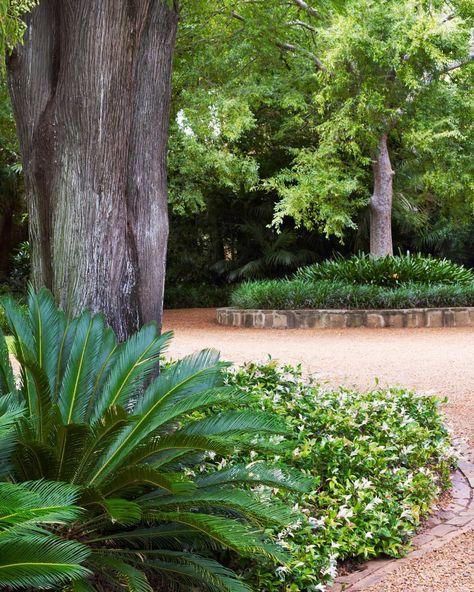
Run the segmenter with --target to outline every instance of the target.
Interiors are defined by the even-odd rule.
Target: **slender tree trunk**
[[[178,16],[176,2],[172,8],[167,0],[42,0],[28,18],[28,28],[23,45],[18,47],[9,61],[9,80],[24,166],[32,248],[33,283],[50,288],[66,310],[73,314],[87,307],[104,313],[120,338],[124,338],[144,322],[155,320],[161,325],[168,224],[167,208],[166,161],[172,60]]]
[[[374,188],[370,203],[370,252],[372,256],[379,257],[393,254],[392,229],[391,219],[392,215],[393,187],[393,174],[387,142],[387,133],[384,133],[380,139],[378,149],[373,159],[374,184]]]

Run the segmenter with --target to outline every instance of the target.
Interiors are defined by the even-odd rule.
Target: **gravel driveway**
[[[170,348],[170,356],[177,358],[202,348],[211,347],[219,349],[224,359],[240,363],[251,360],[265,360],[269,354],[282,362],[302,363],[304,370],[318,375],[321,379],[335,385],[340,384],[365,389],[374,387],[377,379],[381,385],[398,385],[448,397],[449,401],[445,408],[450,423],[458,435],[470,439],[470,444],[474,449],[474,327],[430,329],[379,329],[359,328],[339,330],[298,330],[252,329],[224,327],[215,323],[215,309],[166,310],[164,318],[164,330],[174,330],[175,336]]]

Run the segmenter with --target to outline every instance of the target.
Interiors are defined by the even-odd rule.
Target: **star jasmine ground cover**
[[[256,589],[263,592],[305,592],[322,590],[336,576],[339,562],[348,559],[364,559],[380,555],[401,556],[410,548],[410,540],[437,497],[449,484],[449,470],[453,463],[448,437],[439,409],[440,401],[433,397],[418,396],[413,392],[401,389],[378,389],[365,393],[347,389],[331,389],[303,377],[301,367],[281,366],[273,361],[261,364],[253,363],[227,371],[228,384],[237,385],[245,392],[253,394],[255,410],[270,410],[283,418],[292,426],[295,437],[289,446],[283,443],[278,454],[254,452],[225,461],[230,469],[234,464],[249,463],[257,470],[260,462],[291,463],[314,480],[311,492],[296,494],[274,491],[279,498],[300,511],[302,515],[288,527],[275,532],[278,542],[292,553],[292,562],[289,566],[242,568]]]

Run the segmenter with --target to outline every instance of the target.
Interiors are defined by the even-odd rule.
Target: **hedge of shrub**
[[[165,286],[164,306],[166,309],[189,308],[209,308],[223,306],[228,302],[231,290],[229,286],[217,286],[206,284],[195,284],[191,285],[170,286]]]
[[[333,259],[299,269],[295,274],[296,278],[310,281],[329,280],[334,280],[352,284],[371,284],[381,286],[397,286],[404,283],[466,285],[474,284],[474,272],[446,259],[436,259],[430,256],[409,254],[376,258],[363,254],[355,255],[347,259],[339,256]]]
[[[253,409],[273,412],[288,422],[296,438],[291,444],[282,442],[278,456],[273,452],[234,455],[231,461],[220,461],[219,466],[226,462],[231,474],[233,465],[245,464],[254,467],[257,476],[260,462],[265,461],[276,467],[291,463],[313,479],[313,487],[309,493],[300,494],[274,490],[272,495],[301,511],[301,517],[288,528],[276,533],[279,543],[293,553],[293,560],[290,566],[281,568],[241,565],[246,577],[259,592],[298,592],[321,591],[336,576],[338,561],[351,558],[364,559],[379,555],[400,556],[410,547],[410,539],[440,491],[448,485],[451,459],[448,436],[439,413],[439,401],[434,397],[418,397],[413,392],[397,389],[378,389],[366,394],[344,389],[328,390],[303,378],[300,367],[279,366],[273,361],[260,365],[252,363],[245,366],[228,370],[226,382],[254,395]]]
[[[465,285],[405,283],[395,287],[380,286],[373,284],[361,285],[329,280],[313,281],[302,279],[284,279],[282,280],[267,280],[243,283],[232,291],[230,302],[233,306],[245,309],[304,309],[308,308],[323,309],[393,309],[439,307],[474,306],[474,283]]]

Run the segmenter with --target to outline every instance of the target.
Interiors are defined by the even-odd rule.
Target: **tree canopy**
[[[170,278],[193,277],[214,281],[259,269],[258,275],[285,273],[300,260],[328,256],[334,248],[352,251],[367,247],[375,179],[373,166],[381,136],[386,132],[387,152],[393,177],[393,197],[389,206],[394,219],[395,247],[431,250],[466,260],[466,242],[471,234],[474,167],[471,156],[474,143],[472,86],[474,75],[471,32],[474,25],[474,8],[469,0],[384,0],[335,0],[197,1],[183,0],[180,4],[180,21],[174,61],[168,164],[168,193],[171,215]],[[20,40],[25,28],[21,16],[37,3],[32,0],[0,0],[0,45],[7,52]],[[10,125],[8,102],[2,99],[5,124]]]
[[[471,32],[474,22],[471,2],[349,1],[312,8],[305,2],[215,3],[204,20],[201,7],[197,10],[184,9],[175,65],[175,119],[171,147],[171,176],[176,157],[187,163],[175,189],[178,211],[184,212],[183,202],[193,207],[203,207],[202,190],[209,181],[235,193],[250,185],[276,191],[279,197],[273,223],[279,227],[288,215],[299,224],[343,239],[360,221],[360,215],[369,203],[373,184],[372,161],[382,132],[387,131],[394,178],[394,211],[401,218],[409,218],[412,226],[422,227],[433,208],[465,215],[472,203],[473,164],[470,155],[474,139],[472,121],[472,69]],[[257,120],[263,108],[279,114],[280,126],[264,140],[283,146],[290,163],[273,171],[259,171],[255,156],[258,146],[243,151],[244,141],[262,121]]]

